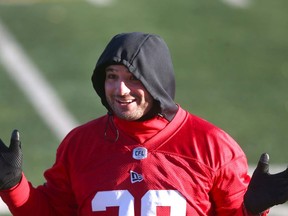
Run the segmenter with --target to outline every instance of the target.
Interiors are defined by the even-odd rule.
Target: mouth
[[[128,105],[136,101],[135,99],[121,100],[117,99],[116,102],[121,105]]]

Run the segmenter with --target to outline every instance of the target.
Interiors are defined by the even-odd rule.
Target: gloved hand
[[[275,205],[281,204],[285,203],[288,199],[288,168],[282,172],[275,174],[269,174],[269,154],[265,153],[261,155],[261,156],[257,166],[253,174],[247,191],[244,197],[244,204],[246,208],[250,213],[255,214],[259,214]]]
[[[19,133],[16,129],[12,132],[9,149],[3,142],[0,138],[0,190],[3,190],[11,188],[18,184],[20,182],[22,175],[22,156],[23,158],[21,147],[21,143],[19,137]]]

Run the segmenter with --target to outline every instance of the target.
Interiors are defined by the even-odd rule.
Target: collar
[[[113,120],[115,124],[116,127],[122,132],[129,136],[133,139],[140,143],[144,143],[144,142],[152,137],[165,127],[169,122],[169,121],[162,117],[157,115],[153,118],[145,121],[128,121],[121,119],[116,116],[113,116]]]

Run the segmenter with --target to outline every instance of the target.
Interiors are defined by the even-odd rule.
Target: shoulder
[[[85,147],[83,146],[88,145],[98,139],[99,139],[104,136],[105,128],[105,126],[108,122],[108,115],[105,115],[98,118],[85,123],[71,130],[61,142],[57,151],[57,154],[68,151],[69,149],[71,152],[71,149],[75,151],[80,147]]]
[[[179,106],[178,112],[177,113],[175,117],[172,121],[171,123],[174,125],[181,126],[181,127],[189,129],[191,132],[191,130],[195,130],[198,132],[202,132],[206,134],[207,132],[215,130],[219,130],[221,128],[219,128],[210,122],[205,119],[193,114],[188,111],[184,109]]]
[[[217,169],[226,164],[231,162],[240,158],[246,158],[245,154],[239,144],[225,131],[219,127],[208,121],[200,117],[190,113],[186,111],[186,120],[183,124],[182,130],[184,131],[182,137],[185,133],[185,139],[186,151],[188,147],[192,156],[203,163],[210,166],[213,169]]]
[[[85,135],[93,134],[100,129],[104,128],[104,127],[108,120],[108,115],[104,115],[96,119],[94,119],[79,126],[71,130],[64,139],[70,139],[71,137],[75,138],[76,137],[87,136]]]

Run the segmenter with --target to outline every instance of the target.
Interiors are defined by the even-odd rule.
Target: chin
[[[124,113],[118,114],[116,113],[117,116],[122,119],[128,121],[135,121],[139,120],[142,116],[127,114],[128,113],[122,114]]]

